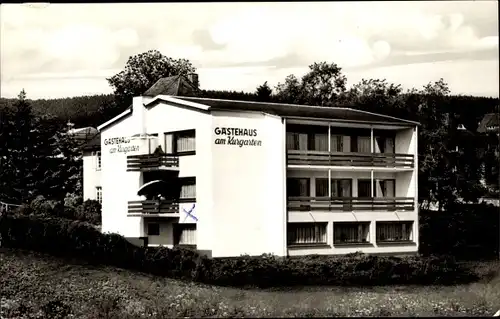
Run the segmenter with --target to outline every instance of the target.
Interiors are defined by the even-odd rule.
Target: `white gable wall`
[[[268,253],[279,255],[285,254],[284,233],[286,220],[283,199],[284,191],[283,182],[284,178],[283,125],[280,118],[273,117],[258,113],[242,112],[213,112],[211,138],[212,153],[213,229],[213,257],[237,256],[242,254],[257,255]],[[252,130],[257,130],[256,136],[233,136],[240,140],[252,140],[260,141],[261,145],[252,146],[248,145],[241,146],[228,144],[228,135],[216,134],[223,128],[232,128]],[[216,139],[225,140],[227,144],[216,144]]]
[[[196,155],[179,156],[179,177],[196,177],[196,204],[192,214],[198,218],[197,227],[197,249],[202,250],[211,250],[212,234],[211,222],[212,206],[211,179],[211,150],[210,146],[211,118],[210,114],[201,112],[198,110],[171,105],[167,102],[159,102],[159,104],[149,108],[146,113],[146,120],[148,133],[157,133],[163,150],[165,150],[164,139],[164,133],[169,132],[196,129]],[[181,208],[181,214],[180,221],[185,219],[184,213]]]

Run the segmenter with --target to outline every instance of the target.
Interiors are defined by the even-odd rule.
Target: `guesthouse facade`
[[[224,100],[159,94],[155,96],[134,96],[132,107],[116,117],[98,127],[100,134],[100,182],[102,202],[102,231],[117,233],[129,238],[144,239],[145,244],[151,246],[189,246],[212,257],[225,257],[269,253],[280,256],[316,254],[346,254],[359,251],[376,254],[412,254],[418,252],[418,168],[417,153],[418,123],[352,109]]]

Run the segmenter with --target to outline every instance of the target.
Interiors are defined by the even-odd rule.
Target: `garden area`
[[[470,265],[480,278],[476,283],[446,286],[399,285],[372,287],[321,287],[315,286],[288,288],[258,289],[248,289],[224,287],[189,282],[106,266],[93,265],[77,260],[63,259],[44,254],[20,250],[1,248],[0,253],[0,303],[2,318],[64,318],[71,314],[73,318],[117,318],[228,317],[299,317],[360,316],[491,316],[500,308],[500,277],[498,273],[500,266],[497,262],[483,262]]]

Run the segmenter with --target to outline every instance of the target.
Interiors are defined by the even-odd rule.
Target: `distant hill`
[[[51,114],[64,121],[70,121],[75,123],[76,127],[91,126],[95,127],[107,120],[108,115],[100,114],[100,108],[112,104],[113,99],[113,95],[99,95],[51,99],[42,99],[30,100],[32,106],[35,113],[40,114]],[[452,113],[456,114],[457,119],[470,130],[475,130],[479,122],[485,114],[495,112],[495,108],[499,105],[499,98],[467,96],[459,95],[461,96],[450,96],[449,104],[449,108]],[[251,101],[257,101],[257,95],[253,93],[249,93],[232,91],[225,91],[203,90],[201,95],[208,98],[227,99]],[[15,99],[0,98],[0,109],[11,106],[15,101]]]

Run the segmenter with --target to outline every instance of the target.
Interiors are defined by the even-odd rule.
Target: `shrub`
[[[75,214],[75,219],[82,221],[86,221],[95,225],[101,224],[101,205],[98,201],[94,200],[86,200],[80,205],[76,207]]]
[[[81,222],[55,218],[43,219],[31,216],[0,216],[0,233],[3,245],[7,247],[33,250],[64,257],[81,258],[89,262],[137,270],[157,275],[225,286],[243,286],[274,287],[300,285],[332,285],[349,286],[403,284],[457,284],[477,280],[476,276],[466,269],[457,264],[454,258],[432,256],[424,258],[416,256],[400,258],[392,257],[380,257],[357,254],[345,256],[308,256],[300,258],[289,258],[266,255],[257,257],[243,256],[236,258],[226,258],[208,259],[191,250],[176,248],[147,248],[134,246],[117,234],[102,234],[93,227]]]

